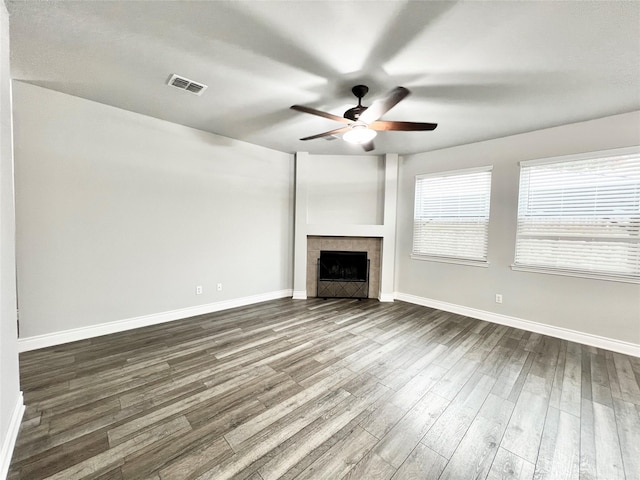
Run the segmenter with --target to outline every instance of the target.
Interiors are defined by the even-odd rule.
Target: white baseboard
[[[292,289],[278,291],[207,304],[137,317],[52,333],[18,339],[18,352],[23,352],[76,341],[162,323],[191,317],[248,305],[292,296]]]
[[[22,392],[20,392],[9,424],[9,427],[4,439],[2,439],[2,446],[0,452],[0,479],[6,478],[9,468],[13,452],[18,435],[22,419],[25,409]]]
[[[486,311],[432,299],[396,292],[395,298],[402,301],[462,315],[541,334],[621,353],[633,356],[640,357],[640,345],[632,343],[550,325]]]
[[[306,299],[306,291],[293,291],[288,289],[273,292],[165,312],[143,316],[42,335],[18,339],[18,351],[23,352],[147,326],[248,305],[281,298]],[[399,300],[508,326],[601,348],[633,356],[640,357],[640,345],[632,343],[531,321],[432,299],[396,292],[395,294],[380,296],[379,300],[383,302]]]
[[[395,294],[391,293],[392,294],[384,294],[380,293],[378,299],[381,302],[392,302],[394,301],[396,297]]]

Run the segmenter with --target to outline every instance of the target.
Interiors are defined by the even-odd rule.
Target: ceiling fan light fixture
[[[343,139],[348,142],[356,144],[364,144],[370,142],[377,134],[377,132],[369,128],[365,125],[356,125],[358,124],[352,126],[350,130],[343,135]]]
[[[342,117],[312,108],[300,105],[293,105],[289,108],[294,110],[315,115],[339,122],[347,125],[326,132],[301,138],[302,141],[328,137],[342,134],[342,138],[348,142],[361,145],[365,151],[370,151],[375,148],[372,141],[379,131],[424,131],[433,130],[437,127],[437,123],[397,121],[387,121],[379,120],[382,116],[410,94],[409,89],[399,86],[391,90],[385,98],[377,100],[368,107],[363,106],[361,102],[362,98],[368,91],[368,87],[359,84],[352,88],[352,92],[358,99],[358,105],[347,110]]]

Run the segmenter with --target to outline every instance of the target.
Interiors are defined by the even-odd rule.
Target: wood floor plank
[[[486,480],[532,480],[534,477],[535,465],[521,458],[505,449],[500,447],[495,457]]]
[[[150,412],[143,416],[137,417],[126,423],[108,431],[109,442],[111,446],[115,446],[127,439],[142,432],[148,427],[173,416],[178,412],[186,411],[200,403],[233,389],[237,389],[242,383],[251,379],[272,371],[269,367],[262,367],[237,376],[223,383],[214,386],[194,395],[191,395],[177,402],[168,405],[164,407]]]
[[[233,451],[223,437],[219,437],[211,443],[203,445],[199,448],[191,449],[188,453],[181,456],[174,462],[159,471],[159,476],[161,480],[172,480],[178,478],[185,478],[197,476],[208,470],[222,460],[230,457]]]
[[[546,414],[548,406],[548,398],[533,394],[527,391],[523,391],[519,398],[502,440],[501,446],[511,452],[532,463],[536,462],[539,447],[545,421]]]
[[[317,401],[313,405],[301,412],[296,412],[295,418],[273,424],[268,430],[264,429],[233,449],[237,452],[230,458],[220,463],[198,477],[198,480],[213,479],[227,479],[233,477],[254,462],[295,435],[312,422],[340,404],[352,395],[340,389],[329,393]]]
[[[346,369],[340,369],[333,375],[324,379],[308,388],[289,398],[284,402],[275,406],[241,425],[225,435],[226,439],[232,447],[239,445],[257,433],[268,427],[280,419],[308,402],[312,401],[321,396],[325,395],[328,390],[335,386],[343,380],[352,376],[352,372]]]
[[[84,436],[74,441],[65,443],[59,446],[46,451],[41,454],[30,457],[28,462],[21,462],[20,467],[21,475],[25,478],[36,480],[48,477],[66,469],[80,462],[93,457],[110,449],[105,433]]]
[[[490,470],[508,422],[514,408],[512,403],[494,395],[490,394],[439,478],[443,480],[453,480],[479,478],[485,478]]]
[[[145,409],[144,405],[139,405],[131,408],[123,409],[116,413],[111,413],[103,416],[99,416],[83,424],[71,427],[51,437],[48,433],[48,428],[44,428],[42,433],[39,437],[33,438],[28,442],[18,444],[19,448],[14,451],[13,460],[20,461],[35,457],[50,449],[58,447],[66,443],[75,441],[93,434],[103,432],[106,434],[106,429],[113,425],[117,425],[134,416],[141,415]],[[44,424],[43,427],[48,427],[48,424]]]
[[[161,471],[170,471],[176,463],[180,464],[185,459],[191,459],[194,452],[202,452],[212,445],[218,445],[212,452],[218,463],[233,454],[233,450],[223,440],[223,434],[231,429],[235,423],[243,421],[264,410],[263,406],[255,400],[249,400],[211,415],[207,422],[197,427],[190,421],[193,430],[185,432],[181,435],[172,437],[170,441],[157,445],[153,445],[126,456],[121,469],[126,478],[132,480],[145,479],[151,471],[160,476]],[[199,465],[192,471],[197,472],[201,468],[205,470],[209,467],[209,463]],[[192,461],[188,460],[188,464],[193,465]]]
[[[590,354],[590,364],[591,370],[590,374],[591,384],[591,399],[594,401],[613,408],[613,398],[610,385],[605,355],[599,354]]]
[[[333,478],[338,479],[344,477],[369,451],[377,441],[375,437],[357,425],[350,434],[334,445],[323,455],[298,475],[295,480],[311,480],[319,478]]]
[[[581,401],[581,355],[580,346],[572,342],[569,342],[563,372],[563,377],[559,408],[577,417],[580,415]]]
[[[382,458],[373,451],[369,451],[343,478],[343,480],[361,480],[365,479],[370,480],[388,480],[395,474],[396,469],[383,460]]]
[[[392,480],[419,480],[431,478],[438,478],[444,469],[447,460],[432,450],[420,443],[419,443],[402,464],[392,478]]]
[[[453,405],[445,410],[422,440],[423,444],[447,459],[450,459],[488,396],[495,382],[494,378],[478,372],[470,379],[458,395],[452,401]]]
[[[158,480],[176,479],[292,480],[312,479],[382,480],[551,479],[610,480],[640,478],[640,359],[596,348],[407,303],[312,298],[307,300],[279,299],[20,354],[21,386],[27,404],[7,478],[11,480]]]
[[[417,403],[433,386],[433,385],[439,381],[446,372],[445,368],[435,365],[431,365],[418,374],[393,395],[390,400],[391,403],[403,409],[407,410]]]
[[[395,390],[398,390],[404,386],[418,374],[423,370],[433,363],[434,359],[448,348],[439,344],[433,344],[427,346],[425,349],[424,354],[409,366],[399,366],[395,369],[391,369],[387,375],[380,379],[381,383],[390,387]]]
[[[582,402],[580,422],[580,480],[593,480],[597,479],[596,462],[596,443],[594,422],[593,403],[590,399],[583,398]]]
[[[362,412],[381,395],[386,391],[386,387],[379,384],[368,396],[358,398],[354,396],[346,401],[346,405],[341,405],[336,410],[327,416],[319,427],[310,435],[303,440],[293,445],[286,451],[281,453],[278,457],[273,459],[259,470],[260,475],[266,480],[276,480],[296,463],[344,427]]]
[[[393,403],[385,402],[385,403],[373,411],[361,424],[362,427],[374,436],[380,439],[406,414],[407,409],[402,408],[395,405]]]
[[[551,406],[548,411],[535,470],[535,480],[580,480],[580,418]]]
[[[157,425],[153,428],[119,445],[99,454],[75,464],[60,472],[54,475],[47,477],[50,480],[77,480],[84,479],[101,472],[110,470],[113,466],[118,466],[123,464],[125,455],[134,450],[140,449],[150,444],[161,441],[176,433],[190,430],[191,428],[187,420],[183,417],[178,417],[170,421]]]
[[[598,478],[613,480],[624,480],[625,478],[621,449],[619,441],[614,411],[609,407],[593,402],[594,434],[595,439],[596,463],[596,469]]]
[[[500,373],[492,390],[492,393],[506,399],[514,399],[515,395],[512,395],[520,378],[522,385],[532,362],[531,353],[524,350],[516,350],[505,367]],[[516,394],[519,395],[519,389]]]
[[[475,372],[480,364],[478,361],[462,358],[453,364],[449,364],[450,369],[446,373],[437,383],[433,388],[433,392],[452,401],[455,397]]]
[[[631,363],[627,356],[613,352],[613,360],[620,388],[620,399],[640,406],[640,387],[637,382]]]
[[[413,450],[449,404],[448,400],[433,393],[427,393],[420,400],[380,441],[376,447],[376,453],[388,463],[397,468],[401,465]]]
[[[636,409],[632,403],[619,400],[614,400],[614,407],[618,432],[625,470],[627,478],[640,478],[640,412]]]

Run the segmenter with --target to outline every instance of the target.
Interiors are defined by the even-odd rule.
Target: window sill
[[[441,257],[427,256],[413,255],[413,254],[409,257],[414,260],[427,261],[442,263],[458,264],[463,265],[478,267],[486,268],[489,266],[489,262],[485,261],[480,261],[470,260],[455,258]]]
[[[525,266],[512,264],[511,269],[515,271],[519,271],[544,274],[566,276],[600,280],[622,282],[627,283],[640,284],[640,279],[638,278],[610,275],[602,273],[595,273],[557,269],[529,266]]]

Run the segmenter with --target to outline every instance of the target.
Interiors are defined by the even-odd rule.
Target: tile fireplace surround
[[[369,298],[378,298],[380,286],[380,270],[381,238],[371,237],[345,237],[323,236],[307,236],[307,266],[306,289],[308,297],[315,297],[317,289],[317,262],[321,250],[346,251],[366,251],[370,261],[369,282]]]

